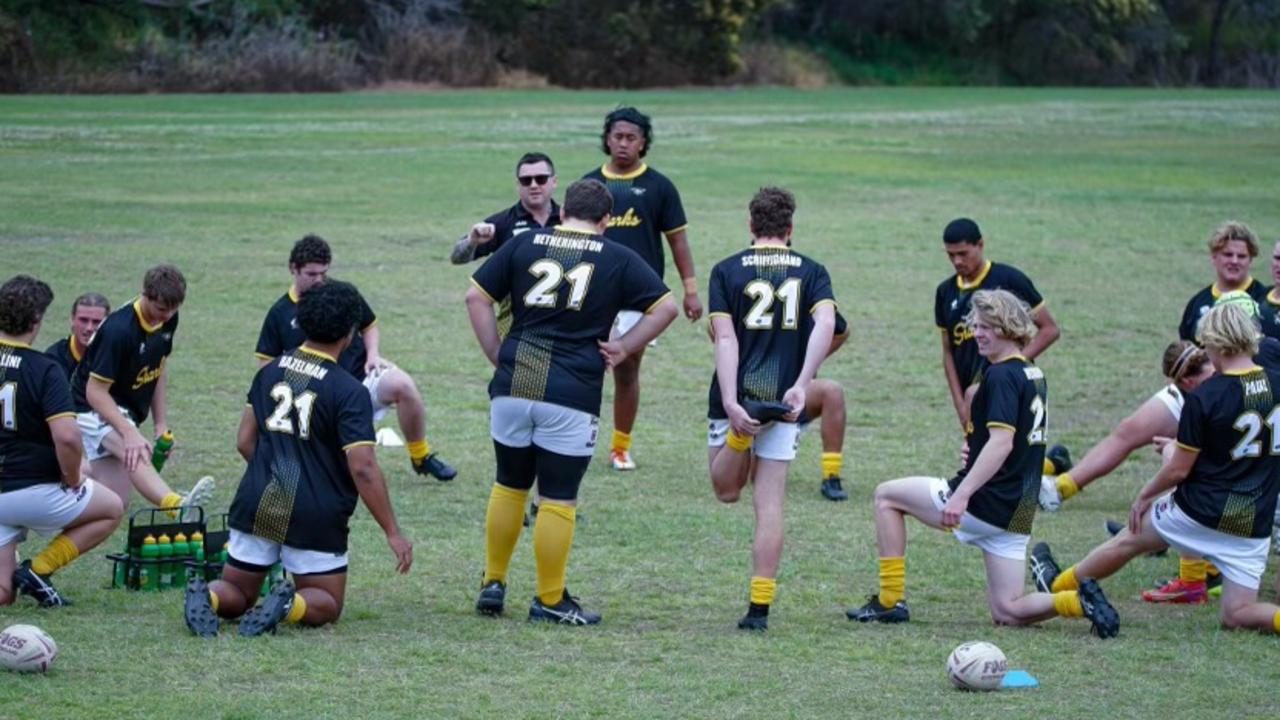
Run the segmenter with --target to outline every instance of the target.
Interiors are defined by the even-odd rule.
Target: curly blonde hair
[[[1197,341],[1204,347],[1226,357],[1243,355],[1251,357],[1257,354],[1259,345],[1260,335],[1257,323],[1243,308],[1236,304],[1225,304],[1212,307],[1199,321],[1197,332]]]
[[[970,328],[980,321],[996,330],[1001,337],[1011,340],[1021,346],[1028,344],[1035,335],[1037,330],[1027,304],[1007,290],[981,290],[974,293],[971,303],[971,308],[965,319]]]

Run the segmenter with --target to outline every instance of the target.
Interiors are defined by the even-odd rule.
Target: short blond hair
[[[965,319],[970,328],[980,321],[996,330],[999,335],[1016,343],[1021,346],[1028,344],[1035,335],[1037,330],[1027,304],[1007,290],[981,290],[974,293],[971,303],[971,308]]]
[[[1200,319],[1197,330],[1197,341],[1205,348],[1227,357],[1244,355],[1250,357],[1257,355],[1260,337],[1258,323],[1242,308],[1235,304],[1215,305]]]
[[[1242,222],[1232,220],[1226,222],[1215,230],[1208,240],[1208,244],[1211,254],[1216,254],[1224,249],[1229,242],[1240,241],[1246,244],[1250,258],[1258,257],[1259,251],[1259,244],[1256,236],[1250,228]]]

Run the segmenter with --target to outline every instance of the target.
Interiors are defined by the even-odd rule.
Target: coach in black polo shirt
[[[519,201],[508,209],[491,215],[471,228],[468,234],[459,240],[450,256],[452,264],[463,264],[493,253],[512,237],[527,230],[551,227],[559,222],[560,208],[552,198],[557,182],[553,162],[547,155],[540,153],[525,153],[516,164],[517,189]]]

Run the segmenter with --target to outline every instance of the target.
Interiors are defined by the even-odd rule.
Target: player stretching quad
[[[669,179],[642,161],[654,144],[650,118],[633,107],[621,107],[606,115],[602,137],[602,149],[609,159],[602,167],[583,176],[605,183],[613,198],[613,211],[605,235],[637,253],[660,279],[664,277],[665,259],[662,238],[670,245],[675,266],[682,279],[684,315],[692,322],[702,317],[703,309],[698,295],[693,259],[687,240],[687,222],[679,193]],[[615,385],[614,408],[614,428],[610,448],[610,462],[613,469],[622,471],[634,470],[636,466],[629,451],[640,398],[640,368],[646,346],[640,346],[613,370]],[[623,337],[642,317],[637,311],[622,311],[613,327],[614,340]]]
[[[671,323],[678,311],[665,285],[636,253],[601,236],[609,220],[612,200],[607,188],[596,180],[580,180],[567,188],[560,225],[552,231],[530,231],[510,239],[475,272],[466,299],[469,318],[484,355],[496,369],[488,390],[491,398],[491,427],[497,470],[486,513],[486,564],[476,611],[495,616],[504,611],[508,566],[523,525],[524,503],[536,480],[540,499],[533,534],[538,589],[529,611],[529,620],[574,625],[599,624],[600,614],[584,610],[566,588],[565,575],[575,527],[577,491],[589,464],[596,440],[604,371],[641,349]],[[608,341],[610,324],[621,309],[642,312],[641,320],[624,337]],[[499,338],[493,305],[510,297],[513,323],[505,338]]]
[[[1250,274],[1250,265],[1259,252],[1257,237],[1245,224],[1235,221],[1228,221],[1215,230],[1208,240],[1210,259],[1215,271],[1215,281],[1191,297],[1186,306],[1179,327],[1179,337],[1184,340],[1195,341],[1198,321],[1211,309],[1222,294],[1234,291],[1243,291],[1260,304],[1266,305],[1267,288],[1261,283],[1255,281]]]
[[[405,439],[413,470],[420,475],[430,475],[443,482],[456,478],[456,470],[431,450],[425,435],[425,406],[417,385],[409,375],[379,355],[380,332],[373,311],[361,296],[361,314],[358,333],[339,358],[339,363],[366,387],[374,407],[374,422],[380,421],[393,405],[396,409],[398,422]],[[255,352],[261,368],[273,358],[300,346],[305,339],[305,334],[296,321],[297,305],[300,297],[311,288],[325,281],[333,256],[327,242],[315,235],[308,235],[295,243],[290,254],[289,269],[293,278],[291,287],[270,309],[264,319]]]
[[[1032,557],[1037,585],[1048,585],[1055,593],[1111,576],[1135,556],[1172,546],[1185,556],[1202,557],[1214,563],[1224,576],[1220,615],[1222,626],[1280,633],[1280,606],[1258,602],[1258,590],[1266,565],[1271,529],[1280,487],[1280,437],[1276,427],[1280,414],[1280,372],[1255,365],[1259,332],[1255,321],[1235,303],[1215,306],[1199,320],[1197,339],[1219,372],[1185,397],[1172,456],[1139,492],[1133,504],[1127,527],[1077,564],[1061,572],[1047,545],[1040,543]]]
[[[33,598],[44,608],[71,604],[50,583],[49,576],[110,536],[124,514],[120,499],[80,473],[82,447],[67,379],[56,362],[31,347],[54,295],[47,284],[30,276],[17,275],[0,286],[0,459],[0,583],[0,607],[14,602],[14,589]],[[39,555],[16,566],[16,549],[30,528],[42,534],[59,533]]]
[[[48,347],[45,352],[62,366],[68,380],[72,377],[87,350],[88,346],[97,330],[104,321],[110,311],[109,301],[101,294],[90,292],[77,297],[73,305],[71,315],[71,331],[68,337],[61,339]]]
[[[331,280],[310,289],[299,299],[295,313],[306,340],[298,347],[270,361],[254,377],[238,432],[237,448],[248,464],[231,506],[228,559],[221,578],[208,585],[197,577],[189,582],[184,603],[187,626],[198,637],[216,636],[219,618],[241,618],[239,634],[252,637],[273,631],[281,621],[314,626],[335,622],[342,612],[348,565],[348,523],[360,498],[385,534],[400,573],[407,573],[412,563],[412,544],[398,528],[384,478],[375,458],[371,397],[364,386],[340,365],[338,359],[350,343],[366,306],[353,285]],[[267,571],[280,561],[293,579],[275,585],[259,607],[253,607]]]
[[[1021,353],[1031,362],[1060,337],[1060,332],[1043,299],[1029,278],[1017,268],[985,259],[985,245],[979,226],[969,218],[959,218],[947,224],[943,235],[944,249],[956,273],[939,284],[935,294],[935,321],[942,335],[944,373],[962,431],[969,432],[970,403],[988,362],[977,349],[970,326],[966,323],[971,297],[976,290],[1002,289],[1009,291],[1029,306],[1037,331],[1034,337]]]
[[[1035,324],[1026,304],[1006,289],[974,292],[967,322],[978,351],[989,362],[972,403],[973,432],[968,437],[964,468],[951,481],[930,477],[906,477],[881,484],[875,491],[875,516],[879,554],[880,588],[862,607],[846,612],[851,621],[896,623],[910,620],[904,597],[905,583],[906,516],[911,516],[932,527],[951,530],[958,541],[981,548],[985,559],[988,602],[992,618],[997,624],[1027,625],[1055,617],[1088,617],[1100,638],[1117,635],[1120,620],[1095,581],[1055,593],[1025,593],[1026,551],[1036,507],[1046,443],[1047,389],[1043,372],[1022,354],[1035,335]]]
[[[836,306],[826,268],[791,249],[795,197],[781,187],[761,187],[749,204],[752,246],[716,264],[710,279],[710,316],[714,331],[718,394],[709,407],[709,469],[713,491],[720,502],[735,503],[747,483],[752,481],[756,523],[748,610],[737,626],[745,630],[765,630],[776,589],[776,580],[783,544],[783,502],[789,464],[794,458],[801,427],[796,422],[805,407],[807,390],[831,347]]]
[[[184,497],[172,491],[151,464],[152,446],[138,428],[152,413],[155,438],[168,432],[166,392],[167,366],[179,320],[178,311],[186,297],[186,281],[179,269],[171,265],[159,265],[145,272],[141,296],[110,314],[98,329],[70,382],[84,449],[93,477],[116,493],[128,509],[131,484],[148,501],[164,509],[203,504],[213,495],[213,478],[203,477]]]

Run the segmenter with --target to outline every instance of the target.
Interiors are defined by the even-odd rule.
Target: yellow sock
[[[520,535],[523,525],[525,502],[528,496],[528,491],[519,490],[496,484],[492,487],[486,515],[485,531],[486,563],[484,583],[496,580],[505,583],[510,560]]]
[[[880,586],[879,601],[881,606],[885,608],[891,608],[904,598],[905,590],[905,557],[880,557],[879,562],[879,576]]]
[[[1055,593],[1071,590],[1069,591],[1079,590],[1079,582],[1075,573],[1075,566],[1071,566],[1059,574],[1052,584],[1051,591]]]
[[[1051,460],[1046,457],[1043,461],[1042,472],[1043,475],[1054,476],[1056,473],[1056,468]]]
[[[749,600],[751,604],[758,605],[771,605],[774,599],[776,591],[777,583],[775,578],[771,578],[756,576],[752,576],[750,583],[750,591]]]
[[[74,542],[61,533],[38,555],[32,560],[31,569],[39,575],[47,576],[72,562],[79,556],[80,552]]]
[[[1280,611],[1277,611],[1273,618],[1273,628],[1276,633],[1280,635]]]
[[[1206,565],[1206,575],[1210,576],[1221,575],[1220,571],[1213,563],[1209,561],[1205,561]]]
[[[291,608],[285,619],[285,623],[295,624],[300,623],[306,613],[307,605],[304,597],[299,593],[295,593],[292,607]]]
[[[1056,477],[1056,485],[1062,499],[1066,500],[1072,497],[1081,490],[1069,473],[1063,472]]]
[[[1180,558],[1180,566],[1179,577],[1183,583],[1195,583],[1202,584],[1206,582],[1207,572],[1207,562],[1201,559],[1191,558]]]
[[[822,478],[826,479],[839,476],[842,469],[843,457],[841,452],[822,452],[821,457]]]
[[[159,507],[163,509],[175,508],[181,504],[182,497],[178,493],[170,492],[161,501]]]
[[[611,445],[611,450],[619,452],[628,452],[631,445],[631,435],[614,429],[612,436]]]
[[[219,598],[215,592],[212,589],[208,590],[210,601],[211,608],[216,615],[219,605]]]
[[[562,599],[565,586],[566,571],[575,528],[576,508],[544,502],[540,505],[533,533],[537,580],[537,595],[544,604],[554,605]]]
[[[738,452],[743,452],[751,447],[753,440],[752,436],[746,435],[739,435],[735,430],[730,430],[727,437],[726,443],[729,449]]]
[[[430,453],[430,444],[425,438],[420,440],[407,441],[407,449],[412,463],[416,465],[420,464]]]
[[[1078,592],[1074,590],[1055,592],[1053,595],[1053,602],[1055,610],[1060,617],[1083,617],[1084,613],[1083,608]]]

